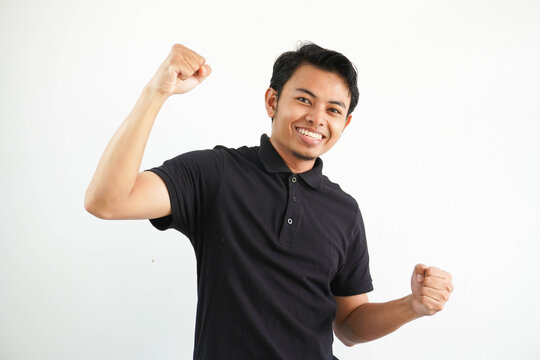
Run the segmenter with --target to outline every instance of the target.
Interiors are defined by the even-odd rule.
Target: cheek
[[[272,123],[272,131],[278,133],[284,133],[288,132],[288,124],[281,111],[279,111],[274,118],[273,122]]]
[[[284,101],[278,106],[277,110],[282,116],[289,119],[298,117],[299,115],[302,111],[302,106],[294,102]]]
[[[338,137],[341,135],[343,128],[340,124],[334,123],[330,123],[329,126],[330,131],[333,137]]]
[[[291,127],[290,126],[294,119],[295,119],[294,114],[290,109],[282,109],[280,108],[277,112],[275,118],[274,116],[274,121],[275,123],[277,119],[278,121],[278,127],[285,128]]]

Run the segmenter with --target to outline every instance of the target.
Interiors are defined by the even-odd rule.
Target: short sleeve
[[[151,224],[159,230],[173,228],[181,232],[189,238],[194,245],[199,237],[205,216],[212,204],[219,185],[223,169],[223,159],[220,151],[215,149],[189,152],[165,161],[161,166],[152,168],[147,170],[155,173],[162,178],[166,185],[171,203],[171,215],[150,220]]]
[[[352,234],[351,242],[348,247],[346,257],[344,263],[332,280],[331,285],[331,290],[334,296],[349,296],[366,293],[373,290],[372,280],[369,268],[369,257],[363,220],[359,210],[358,211],[357,219]]]

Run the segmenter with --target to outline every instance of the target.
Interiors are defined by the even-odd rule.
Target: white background
[[[326,174],[359,201],[366,224],[375,290],[370,295],[370,301],[388,301],[408,294],[411,273],[417,261],[444,268],[453,274],[455,290],[443,313],[415,321],[377,341],[348,348],[335,341],[334,352],[341,359],[540,359],[540,271],[534,262],[540,254],[540,3],[536,0],[492,1],[276,1],[204,1],[21,1],[7,0],[0,4],[0,174],[0,359],[189,359],[192,355],[196,297],[194,253],[187,239],[173,230],[158,232],[146,221],[102,221],[84,211],[84,193],[107,142],[133,106],[141,90],[177,41],[204,55],[215,71],[209,79],[189,94],[169,99],[159,114],[149,140],[141,169],[152,167],[177,154],[220,144],[233,147],[258,144],[260,134],[271,130],[262,102],[276,56],[294,48],[299,40],[309,40],[346,54],[359,68],[360,101],[352,121],[337,146],[324,156]]]

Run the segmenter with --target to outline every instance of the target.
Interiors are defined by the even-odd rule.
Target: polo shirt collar
[[[275,149],[270,141],[269,137],[265,134],[261,135],[260,147],[258,153],[259,157],[267,172],[272,173],[292,173],[279,154]],[[317,189],[321,189],[323,178],[322,171],[323,163],[321,159],[317,158],[313,167],[313,168],[303,173],[297,174],[310,186]]]

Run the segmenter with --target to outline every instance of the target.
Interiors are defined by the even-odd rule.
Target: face
[[[266,93],[266,107],[268,115],[273,119],[271,141],[278,152],[288,165],[304,162],[313,163],[316,158],[326,152],[335,144],[350,121],[351,115],[347,116],[347,111],[350,104],[350,99],[348,87],[340,75],[322,70],[310,65],[301,65],[285,84],[279,97],[274,89],[268,89]]]

